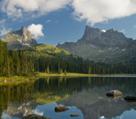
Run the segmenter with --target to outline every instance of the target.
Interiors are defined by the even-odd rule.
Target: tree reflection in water
[[[118,89],[125,93],[123,94],[126,95],[136,95],[136,87],[135,89],[136,82],[135,78],[67,78],[69,79],[63,78],[47,78],[45,79],[41,78],[30,84],[23,84],[15,86],[10,86],[0,87],[0,113],[4,112],[3,111],[8,109],[9,105],[13,104],[15,105],[19,105],[25,102],[34,101],[37,103],[43,103],[60,102],[69,105],[74,105],[78,107],[83,111],[85,118],[86,119],[98,119],[98,117],[102,116],[106,116],[109,118],[115,117],[132,108],[134,109],[136,106],[136,104],[134,103],[129,104],[121,99],[117,100],[110,99],[106,97],[105,98],[105,93],[110,90],[114,89]]]

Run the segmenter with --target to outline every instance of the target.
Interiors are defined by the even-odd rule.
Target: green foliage
[[[40,44],[36,46],[35,47],[37,52],[38,52],[50,55],[59,55],[57,54],[65,55],[69,55],[71,54],[67,51],[63,49],[55,47],[56,46],[48,45]]]
[[[112,64],[98,63],[92,62],[88,60],[83,60],[82,58],[75,56],[71,55],[70,53],[65,50],[58,48],[54,46],[48,45],[38,45],[33,47],[33,48],[25,50],[16,50],[8,51],[7,48],[6,43],[0,41],[0,76],[22,75],[26,75],[31,74],[35,72],[58,73],[63,74],[61,73],[67,74],[67,72],[95,74],[108,74],[135,73],[136,71],[136,67],[135,62],[130,62],[132,63],[126,62],[118,64]]]
[[[0,40],[0,73],[2,73],[2,74],[6,71],[5,67],[7,63],[8,55],[7,56],[8,53],[7,52],[6,43],[5,43]]]
[[[6,43],[5,43],[1,41],[0,42],[0,75],[10,76],[11,75],[26,75],[32,73],[34,70],[34,63],[32,59],[26,55],[24,51],[8,51],[7,48]]]

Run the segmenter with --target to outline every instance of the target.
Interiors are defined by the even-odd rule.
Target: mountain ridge
[[[7,43],[7,46],[9,50],[16,49],[20,49],[29,47],[37,44],[36,38],[35,40],[34,38],[33,40],[31,32],[29,31],[28,30],[26,27],[22,27],[21,29],[14,31],[10,32],[3,36],[2,40]]]
[[[91,60],[91,61],[109,63],[114,62],[118,63],[121,62],[128,61],[131,59],[129,58],[135,57],[136,47],[136,42],[135,40],[131,38],[127,38],[124,34],[113,29],[106,30],[100,30],[100,29],[87,26],[86,25],[85,31],[82,37],[76,42],[67,42],[63,44],[58,44],[57,47],[63,48],[66,50],[67,50],[73,54],[83,58]]]

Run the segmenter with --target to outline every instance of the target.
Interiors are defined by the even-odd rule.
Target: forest
[[[131,62],[132,63],[126,62],[121,63],[117,64],[113,64],[97,63],[87,60],[83,60],[82,58],[75,56],[71,55],[64,55],[66,54],[62,52],[61,54],[53,54],[53,56],[49,55],[48,56],[38,55],[36,53],[36,49],[28,50],[30,49],[18,50],[14,50],[10,51],[7,49],[7,45],[5,42],[1,41],[0,42],[0,76],[4,76],[21,75],[30,75],[36,72],[56,73],[77,73],[96,74],[134,74],[136,71],[136,67],[135,63]]]

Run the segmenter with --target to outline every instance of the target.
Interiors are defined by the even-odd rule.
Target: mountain
[[[4,36],[3,36],[2,40],[6,42],[7,42],[8,49],[16,49],[27,48],[33,45],[36,45],[37,44],[36,40],[32,38],[32,34],[28,31],[26,27],[25,27],[21,28],[21,29],[16,31],[10,32]]]
[[[57,56],[62,56],[63,57],[72,55],[69,53],[69,52],[61,48],[56,47],[56,46],[44,44],[38,44],[34,46],[33,46],[31,50],[26,50],[26,52],[25,50],[26,54],[31,55],[37,57],[43,57],[47,58],[50,57],[50,58],[54,57],[55,58]]]
[[[127,38],[124,34],[113,29],[105,30],[100,30],[100,29],[87,26],[86,25],[85,31],[82,38],[80,39],[76,42],[67,42],[63,44],[58,44],[57,47],[66,49],[67,50],[73,54],[85,58],[83,59],[88,59],[92,61],[99,62],[110,63],[114,63],[127,62],[131,60],[136,59],[136,41],[130,38]]]

